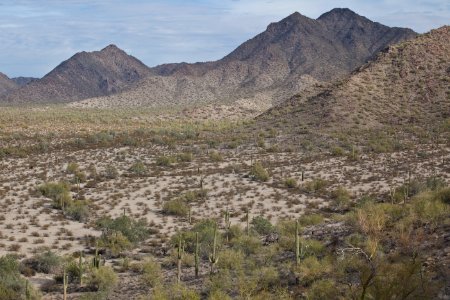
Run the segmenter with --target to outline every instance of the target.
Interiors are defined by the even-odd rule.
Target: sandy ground
[[[339,186],[345,187],[356,199],[365,194],[387,192],[392,188],[401,185],[409,178],[422,178],[437,174],[450,183],[448,167],[443,159],[450,160],[450,149],[438,151],[428,148],[420,149],[428,155],[418,158],[417,150],[390,154],[381,154],[361,157],[356,162],[345,157],[326,157],[312,160],[299,153],[259,153],[255,150],[223,150],[224,161],[213,162],[206,153],[196,153],[192,162],[178,163],[168,167],[156,166],[155,159],[164,151],[156,147],[148,148],[99,149],[70,152],[63,151],[17,159],[5,159],[0,162],[0,255],[17,252],[29,257],[37,249],[46,245],[58,253],[68,253],[85,248],[87,236],[97,236],[101,233],[93,227],[94,221],[101,216],[118,216],[125,213],[136,218],[144,218],[160,232],[152,236],[148,242],[164,242],[174,232],[188,224],[188,218],[163,215],[161,211],[163,203],[188,191],[198,190],[203,177],[203,186],[208,192],[206,198],[191,204],[192,218],[197,219],[211,217],[221,220],[226,207],[230,210],[232,223],[243,223],[246,210],[250,207],[250,216],[263,215],[274,222],[281,218],[292,218],[330,204],[329,194],[310,194],[302,191],[301,187],[317,177],[328,181],[327,192]],[[73,175],[66,173],[68,162],[76,162],[89,177],[89,168],[94,166],[100,175],[110,165],[116,167],[120,175],[115,179],[102,179],[94,186],[80,185],[81,193],[94,204],[90,220],[87,224],[66,219],[60,211],[52,208],[51,200],[36,194],[35,189],[44,182],[71,181]],[[248,176],[249,166],[256,157],[264,163],[271,176],[267,182],[252,181]],[[147,172],[144,176],[131,176],[129,169],[138,160],[145,164]],[[301,188],[289,189],[283,184],[285,178],[295,178]],[[301,182],[302,171],[305,175],[305,181]],[[78,195],[75,189],[72,193],[74,198]]]

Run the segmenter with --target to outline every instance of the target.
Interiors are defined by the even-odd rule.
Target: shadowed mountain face
[[[16,78],[11,78],[17,85],[21,87],[26,85],[32,82],[39,80],[39,78],[29,77],[14,77]]]
[[[284,130],[289,127],[294,132],[300,130],[333,130],[338,131],[343,129],[358,128],[368,129],[394,125],[418,125],[422,128],[437,124],[450,118],[450,91],[449,87],[450,69],[449,65],[450,59],[450,27],[446,26],[420,36],[416,39],[392,46],[380,53],[374,61],[363,66],[342,82],[331,84],[308,95],[298,95],[263,114],[257,119],[260,126],[278,127]],[[280,119],[284,120],[282,125]]]
[[[241,45],[234,51],[219,61],[213,62],[190,64],[185,63],[161,65],[151,69],[157,76],[149,76],[135,89],[108,98],[90,99],[79,105],[102,107],[108,106],[151,105],[195,104],[217,102],[232,102],[238,100],[247,100],[254,103],[260,103],[262,108],[266,108],[299,92],[317,81],[328,81],[348,75],[351,71],[373,57],[380,50],[392,44],[416,37],[416,33],[409,29],[391,28],[371,21],[347,9],[334,9],[315,20],[295,13],[280,21],[269,25],[267,30]]]
[[[2,73],[0,73],[0,96],[5,95],[17,89],[18,87],[18,85],[12,80]]]
[[[26,102],[39,103],[53,103],[70,102],[83,99],[113,94],[123,90],[129,87],[144,77],[150,74],[149,68],[135,58],[128,55],[113,44],[100,51],[88,53],[84,52],[78,53],[62,63],[41,79],[31,82],[15,92],[9,94],[4,98],[7,102],[20,103]]]

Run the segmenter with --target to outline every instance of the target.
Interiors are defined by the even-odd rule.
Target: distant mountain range
[[[4,74],[0,72],[0,97],[3,95],[5,95],[19,88],[19,87],[14,81],[9,78]]]
[[[102,107],[129,106],[196,105],[207,103],[231,103],[235,101],[244,100],[257,104],[263,109],[270,107],[318,82],[335,80],[344,77],[357,67],[372,59],[381,50],[390,45],[414,38],[417,34],[409,29],[391,28],[369,20],[347,9],[334,9],[315,20],[304,16],[296,12],[279,22],[270,24],[265,31],[243,44],[223,59],[213,62],[190,64],[185,63],[161,65],[150,69],[138,60],[114,46],[110,46],[98,52],[86,53],[79,53],[61,64],[43,78],[25,85],[19,89],[10,89],[0,97],[1,101],[11,103],[59,103],[80,101],[73,106]]]
[[[141,62],[118,48],[113,44],[99,51],[89,53],[85,52],[77,53],[69,59],[63,62],[41,79],[37,80],[31,80],[21,88],[13,91],[3,97],[3,101],[11,103],[58,103],[71,102],[83,99],[113,94],[122,91],[147,76],[151,74],[150,69]],[[16,80],[23,83],[25,79],[18,79]]]
[[[281,104],[271,109],[257,118],[257,127],[267,126],[271,128],[292,128],[291,132],[311,131],[316,132],[339,131],[343,129],[352,129],[356,128],[365,129],[382,128],[387,125],[417,125],[425,129],[429,126],[450,119],[450,26],[446,26],[420,36],[416,39],[398,44],[385,49],[374,61],[361,67],[348,78],[328,85],[309,94],[300,94]]]

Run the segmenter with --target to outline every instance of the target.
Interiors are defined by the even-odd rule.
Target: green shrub
[[[299,219],[299,224],[303,226],[317,225],[323,223],[324,219],[324,218],[322,215],[318,214],[311,214],[309,215],[302,215]]]
[[[160,264],[154,259],[152,258],[147,258],[143,263],[139,263],[141,264],[142,271],[142,281],[147,285],[151,287],[154,287],[160,284],[163,278]]]
[[[88,286],[94,289],[99,291],[103,291],[107,292],[113,289],[117,283],[117,276],[112,268],[107,266],[100,266],[102,267],[92,269],[88,277]]]
[[[131,166],[129,170],[135,175],[140,176],[144,175],[146,172],[146,167],[143,162],[139,161],[137,161]]]
[[[65,207],[69,207],[72,202],[72,198],[70,192],[70,185],[65,182],[61,182],[57,183],[53,182],[49,182],[42,185],[38,187],[38,191],[44,196],[53,200],[53,206],[60,209],[64,206]]]
[[[181,153],[177,155],[177,157],[178,161],[183,162],[192,162],[193,160],[193,154],[189,152],[184,152],[186,153]]]
[[[108,165],[105,170],[105,177],[109,179],[116,179],[119,175],[118,170],[112,165]]]
[[[253,229],[258,233],[262,235],[266,235],[271,233],[275,231],[275,229],[271,222],[265,218],[261,216],[257,216],[253,218],[251,222],[252,226],[252,230]]]
[[[176,159],[174,157],[168,156],[161,156],[156,159],[156,164],[159,166],[169,166],[176,162]]]
[[[135,244],[144,241],[149,236],[151,232],[146,221],[142,219],[138,220],[134,220],[127,216],[121,216],[112,220],[110,217],[104,217],[100,219],[96,222],[98,228],[106,232],[106,239],[118,232],[121,232],[131,243]]]
[[[336,189],[331,192],[331,197],[334,201],[334,205],[339,208],[341,209],[346,208],[350,205],[351,196],[349,191],[343,187],[337,187]]]
[[[66,170],[67,173],[74,174],[79,171],[79,166],[78,164],[74,162],[70,162],[67,167]]]
[[[306,192],[311,193],[317,193],[324,192],[325,188],[330,184],[325,180],[320,178],[316,179],[314,179],[311,181],[306,182],[303,186],[303,188]]]
[[[81,200],[79,200],[75,201],[68,207],[65,214],[74,220],[81,222],[83,222],[87,220],[89,216],[89,206],[87,202]]]
[[[285,178],[284,185],[288,188],[293,188],[297,187],[297,182],[295,178],[287,178],[286,180]]]
[[[343,156],[345,153],[344,149],[338,146],[332,148],[331,153],[334,156]]]
[[[218,261],[217,265],[220,270],[224,269],[233,270],[238,270],[242,269],[244,265],[245,257],[241,250],[236,250],[230,249],[226,249],[222,251],[219,254],[220,259]]]
[[[35,300],[41,298],[38,292],[34,290],[31,284],[27,280],[22,278],[19,270],[19,264],[16,257],[11,255],[8,255],[0,257],[0,299],[5,300],[11,300],[26,299]],[[28,292],[26,289],[28,285]],[[28,293],[28,297],[26,296]]]
[[[331,280],[327,279],[320,279],[322,280],[315,281],[307,291],[306,296],[307,294],[307,299],[313,300],[332,299],[337,299],[339,298],[336,292],[337,288],[335,282]]]
[[[42,253],[37,254],[30,258],[25,260],[21,263],[40,273],[53,274],[59,270],[61,266],[62,260],[59,256],[49,250]]]
[[[256,162],[252,167],[251,169],[250,176],[253,180],[262,181],[266,181],[269,179],[269,175],[268,171],[264,168],[260,162]]]
[[[218,162],[223,161],[223,158],[221,154],[217,151],[211,151],[209,154],[210,159],[214,162]]]
[[[189,207],[185,200],[180,198],[176,198],[165,202],[163,206],[162,210],[164,214],[179,216],[187,216],[189,209]]]

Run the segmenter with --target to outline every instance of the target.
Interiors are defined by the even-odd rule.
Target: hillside
[[[150,74],[150,70],[141,62],[113,45],[111,45],[99,51],[78,53],[62,63],[41,79],[30,83],[18,90],[6,96],[1,100],[11,103],[54,103],[69,102],[88,98],[113,94],[123,90],[132,85],[144,77]]]
[[[21,77],[23,76],[19,77],[11,78],[11,80],[15,82],[15,83],[21,87],[26,85],[32,82],[39,80],[39,78],[29,77]]]
[[[18,88],[17,84],[12,80],[9,78],[4,74],[0,72],[0,96],[4,95]]]
[[[374,61],[363,66],[353,73],[349,78],[334,84],[324,87],[309,95],[298,95],[270,110],[258,118],[258,122],[271,126],[298,130],[302,128],[308,130],[317,129],[338,131],[342,129],[359,128],[380,128],[387,125],[391,126],[400,125],[418,125],[423,127],[450,118],[450,47],[450,27],[446,26],[420,36],[413,40],[390,47],[378,55]],[[283,125],[278,121],[283,116]]]
[[[87,100],[74,105],[82,107],[135,106],[185,105],[217,102],[228,103],[240,100],[255,103],[263,109],[270,107],[273,103],[289,97],[320,81],[328,81],[343,77],[368,60],[380,50],[387,46],[417,36],[412,30],[388,27],[371,21],[347,9],[334,9],[315,20],[304,16],[297,12],[278,22],[270,24],[265,31],[240,46],[221,60],[214,62],[190,64],[169,64],[156,67],[151,70],[159,76],[148,77],[134,89],[114,96]]]

